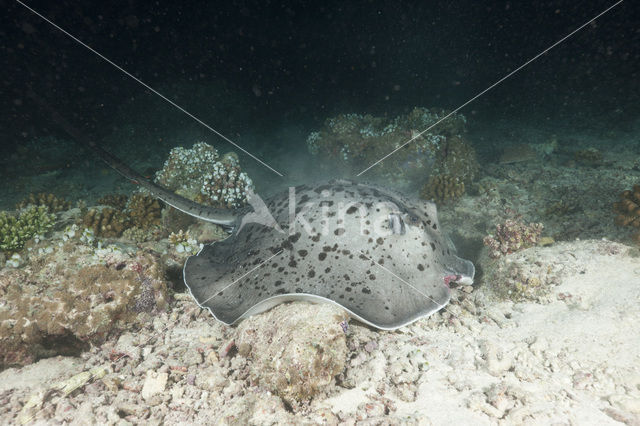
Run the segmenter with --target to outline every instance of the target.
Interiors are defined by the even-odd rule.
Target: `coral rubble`
[[[621,199],[613,205],[614,210],[617,214],[615,219],[615,223],[620,226],[628,226],[636,228],[637,230],[632,237],[634,241],[640,243],[640,185],[634,185],[632,190],[625,190],[620,194]]]

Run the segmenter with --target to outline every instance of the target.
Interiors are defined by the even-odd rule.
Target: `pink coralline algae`
[[[484,245],[488,247],[490,257],[495,258],[534,246],[538,243],[543,227],[543,223],[532,223],[526,224],[520,220],[520,218],[508,219],[502,224],[497,224],[495,234],[486,236],[483,240]]]

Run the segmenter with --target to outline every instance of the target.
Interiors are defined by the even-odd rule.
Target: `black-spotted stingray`
[[[232,228],[232,233],[227,239],[206,246],[196,255],[186,261],[183,272],[185,283],[199,305],[207,308],[220,321],[230,324],[286,301],[307,300],[327,302],[339,305],[360,321],[380,329],[396,329],[435,312],[444,307],[450,299],[449,281],[473,282],[474,264],[456,256],[453,247],[440,228],[435,205],[430,202],[410,200],[380,187],[347,181],[333,181],[312,186],[298,186],[263,201],[253,196],[250,202],[258,209],[223,210],[200,205],[151,182],[87,138],[66,122],[57,112],[40,102],[60,125],[78,141],[92,149],[107,163],[126,177],[144,187],[168,204],[192,216]]]
[[[312,186],[302,185],[268,199],[265,204],[277,224],[249,223],[235,229],[229,238],[204,247],[197,256],[190,257],[184,267],[184,280],[196,300],[219,320],[230,324],[286,301],[297,300],[323,301],[338,304],[360,321],[381,329],[396,329],[435,312],[447,304],[450,298],[449,280],[471,282],[474,275],[473,264],[456,256],[453,247],[442,233],[434,204],[426,201],[412,201],[379,187],[347,181],[333,181]]]

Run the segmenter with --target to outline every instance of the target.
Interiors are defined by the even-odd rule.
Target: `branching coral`
[[[32,205],[17,215],[11,215],[6,212],[0,212],[0,251],[11,253],[20,250],[27,241],[39,235],[43,235],[53,227],[55,220],[55,215],[48,212],[47,206],[34,206]]]
[[[128,200],[128,196],[123,194],[107,194],[97,200],[98,204],[103,205],[110,206],[120,210],[124,209]]]
[[[465,185],[459,178],[447,175],[437,175],[431,177],[427,183],[423,187],[420,194],[422,198],[432,200],[439,204],[457,200],[465,193]]]
[[[632,190],[627,190],[622,192],[620,201],[614,203],[614,211],[618,214],[615,219],[615,223],[620,226],[629,226],[638,229],[632,236],[633,240],[640,243],[640,184],[633,186]]]
[[[110,207],[106,207],[102,209],[90,209],[84,216],[82,221],[84,226],[93,230],[96,236],[109,238],[112,237],[119,237],[128,226],[129,222],[126,216],[121,212]]]
[[[49,213],[54,213],[66,210],[71,207],[71,203],[50,193],[41,193],[35,194],[31,193],[28,197],[21,201],[17,206],[18,209],[22,209],[30,205],[41,206],[45,206]]]
[[[520,220],[520,218],[508,219],[502,224],[496,225],[496,231],[494,235],[486,236],[483,240],[484,245],[488,247],[490,257],[495,258],[521,250],[536,245],[538,242],[543,229],[543,224],[539,223],[532,223],[526,224]]]
[[[161,225],[162,219],[162,204],[158,199],[142,193],[136,193],[130,197],[126,204],[125,211],[128,215],[132,224],[139,228],[146,229],[155,226]]]

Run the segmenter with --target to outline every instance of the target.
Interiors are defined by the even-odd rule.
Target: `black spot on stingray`
[[[288,264],[288,266],[292,267],[296,267],[297,266],[297,262],[294,260],[292,258]]]
[[[376,242],[378,245],[382,245],[384,242],[384,240],[380,237],[379,236],[376,240]]]
[[[358,208],[354,206],[350,206],[352,207],[349,207],[346,211],[347,214],[351,214],[355,213],[358,209]]]
[[[275,268],[279,265],[275,262],[271,264],[272,268]]]
[[[283,288],[282,288],[275,290],[275,294],[285,294],[286,292],[287,291]]]
[[[331,269],[332,268],[328,267],[323,271],[328,274],[331,270]]]
[[[318,234],[314,235],[311,239],[313,240],[311,241],[318,242],[320,239],[320,234]]]
[[[299,201],[302,203],[304,203],[308,201],[310,197],[309,196],[308,194],[305,194],[301,196]]]
[[[315,275],[315,270],[310,270],[307,275],[308,275],[309,278],[313,278]]]
[[[292,243],[296,243],[299,239],[301,235],[301,233],[299,232],[295,233],[295,234],[288,237],[288,241]]]
[[[200,277],[201,282],[202,281],[206,279],[208,277],[204,276],[201,276],[203,277]]]
[[[376,278],[377,277],[373,274],[370,274],[369,277],[370,280],[375,280]]]
[[[347,255],[351,254],[350,253],[350,250],[346,249],[344,249],[343,251],[342,249],[342,254]]]
[[[344,299],[344,295],[342,294],[337,297],[340,299]]]
[[[345,228],[337,228],[334,232],[335,235],[338,236],[339,236],[345,233]]]
[[[364,254],[360,254],[359,257],[359,259],[365,260],[369,260],[368,259]]]
[[[382,258],[380,258],[377,263],[381,265],[385,264],[384,263],[384,259]]]
[[[344,221],[341,219],[339,219],[335,222],[338,224],[342,224]]]
[[[437,230],[437,226],[436,223],[433,223],[432,228],[435,230]]]
[[[320,252],[322,253],[319,253],[318,257],[320,261],[322,261],[326,259],[327,255],[325,252]]]
[[[354,300],[354,298],[353,297],[349,297],[348,301],[349,300],[351,302],[355,301]]]
[[[432,242],[430,242],[430,245],[433,251],[435,251],[436,248],[434,243]]]
[[[285,268],[281,266],[281,267],[278,268],[278,272],[280,272],[284,271]]]
[[[274,286],[278,287],[279,286],[283,284],[283,281],[279,280],[277,280],[276,282],[275,280]]]
[[[303,291],[303,289],[298,287],[298,288],[295,289],[295,292],[298,293],[302,293]]]
[[[447,255],[450,255],[450,251],[448,248],[446,251]]]
[[[350,292],[352,291],[352,288],[350,287],[345,287],[345,291]]]
[[[363,287],[361,291],[363,292],[361,293],[367,294],[371,294],[371,290],[369,288],[365,287]]]
[[[350,276],[348,274],[344,274],[343,277],[346,281],[350,281]]]
[[[308,254],[307,250],[301,249],[302,250],[298,250],[298,254],[302,257],[306,257],[307,253]]]
[[[323,251],[327,252],[331,251],[331,246],[324,246],[323,249]]]
[[[422,264],[418,264],[417,267],[418,270],[420,271],[424,271],[425,268],[424,267]]]

